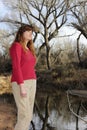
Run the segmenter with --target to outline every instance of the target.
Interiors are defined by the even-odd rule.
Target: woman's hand
[[[23,83],[19,85],[20,89],[20,94],[22,97],[26,97],[27,95],[27,93]]]

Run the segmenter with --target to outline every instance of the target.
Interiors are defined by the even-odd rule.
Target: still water
[[[68,93],[59,91],[54,94],[49,94],[48,110],[49,112],[48,122],[50,125],[51,126],[57,130],[87,130],[87,122],[84,122],[83,120],[76,118],[76,116],[72,113],[76,113],[79,114],[80,117],[86,121],[87,121],[87,109],[86,111],[87,105],[86,100],[87,99],[76,96],[69,95],[69,102],[68,101],[67,94]],[[40,109],[40,111],[44,118],[45,114],[45,105],[47,97],[48,94],[46,93],[41,93],[41,92],[37,94],[36,97],[37,102]],[[43,123],[40,118],[36,109],[34,109],[33,121],[35,125],[36,130],[41,130]],[[71,110],[74,112],[71,112],[69,108],[69,103],[71,108]],[[31,127],[30,130],[32,129]],[[54,130],[53,128],[52,130]]]

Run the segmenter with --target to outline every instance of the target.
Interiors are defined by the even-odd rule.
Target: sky
[[[2,15],[3,11],[3,6],[4,6],[1,0],[0,2],[0,15]]]
[[[6,16],[5,15],[7,12],[6,8],[2,2],[1,0],[0,1],[0,17]]]
[[[0,1],[0,19],[1,19],[6,16],[7,12],[7,10],[5,6],[4,5],[1,0]],[[7,28],[6,23],[4,24],[5,23],[0,23],[0,29],[6,29]]]

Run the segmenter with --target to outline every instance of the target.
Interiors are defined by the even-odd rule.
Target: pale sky
[[[69,37],[73,40],[76,40],[78,37],[80,33],[80,32],[73,28],[68,26],[66,26],[60,29],[60,36],[65,35],[72,35],[72,36]],[[87,39],[82,35],[80,39],[80,42],[86,45],[87,45]],[[73,35],[71,34],[75,34]]]
[[[3,17],[6,13],[7,12],[5,8],[6,8],[3,4],[1,0],[0,1],[0,17]]]

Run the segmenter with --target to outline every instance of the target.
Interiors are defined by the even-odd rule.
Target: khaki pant
[[[36,81],[35,79],[31,79],[29,80],[25,80],[24,82],[25,88],[27,92],[27,96],[26,97],[22,97],[20,94],[20,90],[19,86],[16,82],[12,82],[12,88],[15,101],[17,106],[17,111],[18,109],[17,114],[17,122],[15,126],[15,129],[13,130],[29,130],[29,126],[33,116],[33,109],[35,96],[36,90]]]

